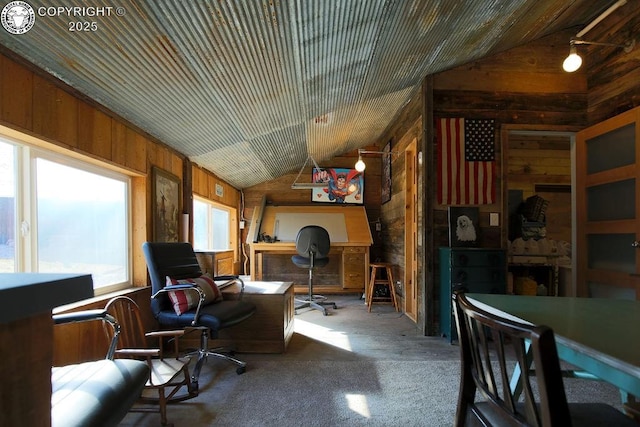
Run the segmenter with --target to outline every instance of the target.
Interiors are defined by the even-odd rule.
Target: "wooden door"
[[[404,267],[405,275],[404,282],[405,284],[404,313],[416,323],[418,310],[417,307],[418,296],[417,283],[417,272],[418,264],[417,260],[418,246],[418,184],[417,143],[415,138],[405,150],[405,178],[406,182],[405,193],[405,269]]]
[[[638,246],[640,232],[640,107],[578,132],[576,143],[577,246],[573,250],[577,259],[576,286],[578,296],[639,299],[640,252]]]

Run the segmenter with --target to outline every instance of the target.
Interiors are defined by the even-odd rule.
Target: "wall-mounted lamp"
[[[627,53],[634,49],[635,43],[635,39],[631,39],[622,45],[618,44],[607,43],[586,41],[581,38],[596,25],[621,6],[627,3],[627,0],[619,0],[611,6],[595,19],[576,35],[576,37],[570,40],[570,53],[564,61],[563,64],[563,69],[567,72],[574,72],[579,69],[582,64],[582,59],[577,51],[577,45],[594,45],[616,47],[623,48]]]
[[[310,159],[315,167],[316,170],[320,171],[321,169],[316,162],[311,156],[308,156],[301,168],[296,178],[292,184],[290,188],[295,190],[302,189],[310,189],[326,187],[327,184],[323,182],[306,182],[298,183],[297,181],[299,178]]]
[[[635,39],[628,41],[623,45],[618,44],[595,42],[586,41],[579,39],[572,39],[570,42],[570,53],[564,61],[563,64],[563,69],[567,72],[574,72],[579,69],[582,64],[582,58],[577,52],[576,45],[584,44],[585,45],[594,45],[616,47],[622,48],[628,53],[632,51],[635,46]]]
[[[366,166],[362,158],[362,154],[377,154],[384,155],[399,154],[399,152],[391,151],[371,151],[362,149],[358,149],[358,160],[355,164],[354,168],[359,172],[363,172],[365,170]]]

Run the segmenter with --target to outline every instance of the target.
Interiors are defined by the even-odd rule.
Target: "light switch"
[[[490,213],[490,226],[499,226],[499,213],[495,212],[491,212],[493,213]]]

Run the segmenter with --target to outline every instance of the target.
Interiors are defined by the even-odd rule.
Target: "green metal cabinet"
[[[441,247],[439,249],[440,259],[440,335],[448,338],[451,343],[457,336],[453,315],[451,297],[454,290],[461,288],[467,292],[480,293],[491,293],[502,294],[506,293],[506,277],[507,267],[505,250],[501,249],[469,248],[461,248]]]

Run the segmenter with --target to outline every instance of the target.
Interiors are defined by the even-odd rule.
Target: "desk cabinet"
[[[367,254],[365,247],[345,247],[342,256],[342,277],[343,281],[342,285],[343,289],[352,289],[363,290],[367,282],[368,271]]]
[[[230,275],[234,275],[234,254],[233,250],[221,250],[219,251],[197,251],[196,255],[202,271],[213,276]]]
[[[506,293],[506,272],[507,268],[505,251],[501,249],[469,248],[448,248],[440,248],[440,328],[441,336],[448,338],[450,342],[457,337],[453,315],[451,298],[453,291],[461,288],[474,293]]]

